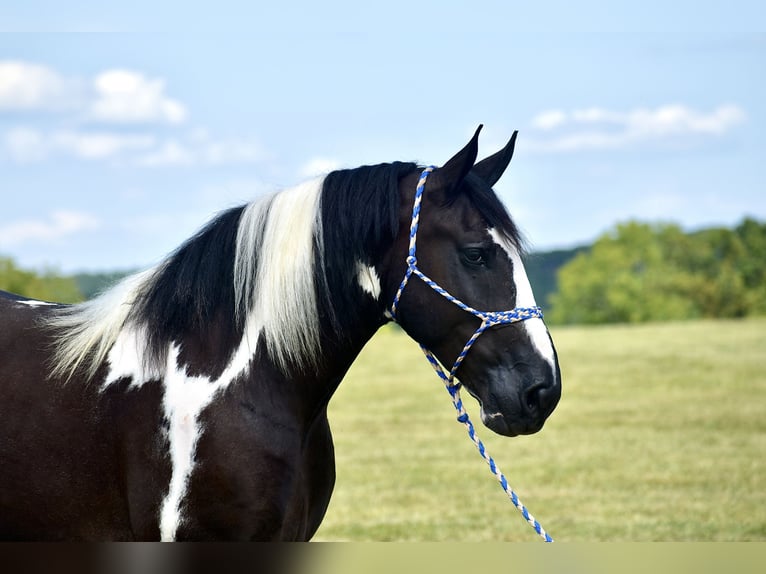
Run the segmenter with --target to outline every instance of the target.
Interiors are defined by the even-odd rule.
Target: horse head
[[[492,188],[505,171],[513,155],[516,133],[502,150],[476,164],[480,126],[469,143],[442,167],[424,172],[419,183],[416,175],[404,177],[400,183],[400,225],[397,239],[388,255],[388,264],[382,276],[385,296],[394,301],[390,314],[408,334],[446,366],[451,367],[448,385],[454,376],[480,402],[482,423],[496,433],[511,436],[538,432],[557,404],[561,394],[560,371],[554,346],[535,301],[522,261],[522,241],[519,231]]]

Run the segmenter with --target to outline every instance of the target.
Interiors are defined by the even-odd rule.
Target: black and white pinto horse
[[[51,304],[0,292],[0,540],[308,540],[324,517],[335,482],[334,451],[327,415],[328,402],[365,342],[392,317],[390,307],[405,270],[413,198],[420,169],[415,164],[397,162],[341,171],[220,214],[156,267],[128,278],[93,300],[73,306]],[[419,265],[432,278],[474,309],[505,309],[536,304],[522,264],[520,234],[492,188],[511,160],[516,133],[505,149],[476,164],[479,130],[467,146],[429,177],[422,204],[418,242]],[[458,378],[481,405],[482,422],[494,431],[509,436],[538,432],[560,398],[560,375],[555,350],[542,319],[536,318],[486,331],[459,367]],[[414,277],[398,303],[397,320],[408,334],[450,366],[480,321],[452,304]]]

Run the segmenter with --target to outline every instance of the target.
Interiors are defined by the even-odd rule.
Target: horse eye
[[[463,257],[466,263],[473,265],[482,265],[486,264],[487,260],[487,255],[485,250],[481,248],[466,248],[462,250]]]

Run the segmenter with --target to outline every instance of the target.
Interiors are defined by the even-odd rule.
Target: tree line
[[[544,308],[547,321],[553,324],[584,324],[737,317],[766,314],[766,224],[747,217],[734,228],[712,228],[687,234],[676,224],[631,221],[619,224],[587,247],[531,254],[526,260],[527,270],[538,300]],[[47,301],[74,302],[89,298],[124,276],[127,272],[97,273],[63,276],[52,270],[37,272],[21,269],[9,257],[0,257],[0,289]]]
[[[557,324],[584,323],[588,324],[708,318],[730,318],[766,314],[766,224],[747,217],[733,229],[715,228],[685,234],[678,225],[670,224],[652,224],[633,221],[620,224],[602,236],[588,249],[579,253],[557,270],[557,289],[549,297],[550,306],[545,318]]]
[[[84,297],[74,278],[61,275],[54,270],[48,269],[41,272],[37,272],[20,268],[11,257],[0,257],[0,289],[19,294],[34,299],[55,302],[70,303],[82,301]]]
[[[29,298],[52,302],[71,303],[80,302],[93,297],[126,276],[134,272],[133,270],[95,273],[78,273],[70,275],[63,275],[51,267],[39,272],[19,267],[12,258],[5,256],[0,256],[0,289],[25,296]]]

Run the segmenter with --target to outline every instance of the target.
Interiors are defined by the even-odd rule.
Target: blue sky
[[[747,215],[766,220],[766,4],[759,2],[643,2],[639,3],[571,2],[387,2],[258,3],[221,0],[204,7],[190,2],[29,2],[0,5],[0,252],[28,267],[52,266],[65,272],[143,267],[156,263],[218,211],[334,168],[397,160],[442,164],[467,141],[478,123],[484,123],[480,155],[488,155],[503,145],[514,129],[520,130],[514,161],[496,189],[536,250],[586,244],[625,219],[677,222],[687,229],[736,223]]]

